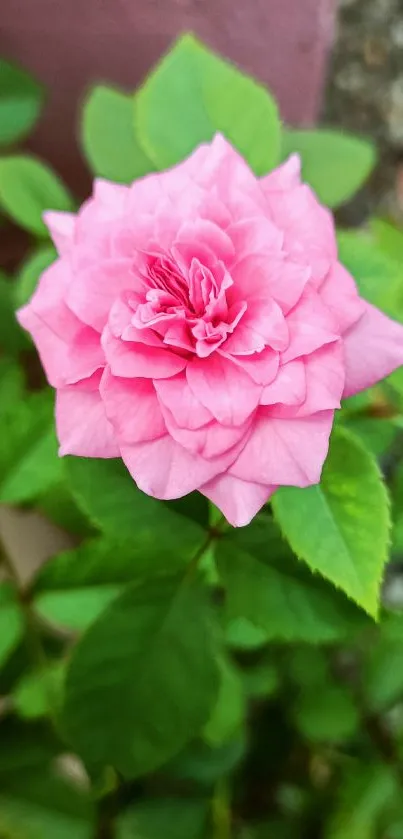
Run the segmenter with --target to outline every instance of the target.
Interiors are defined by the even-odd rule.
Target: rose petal
[[[268,385],[276,377],[279,366],[279,354],[270,348],[266,348],[261,352],[243,356],[226,354],[225,346],[219,350],[219,354],[228,359],[242,371],[248,375],[256,385]],[[242,324],[237,328],[242,329]]]
[[[195,429],[191,429],[177,425],[171,413],[166,407],[162,405],[162,411],[167,430],[176,441],[186,449],[194,454],[198,454],[207,459],[214,458],[231,450],[242,441],[246,441],[251,425],[251,420],[248,420],[241,425],[224,426],[214,420],[206,425]]]
[[[305,401],[307,386],[304,360],[295,360],[281,366],[275,379],[268,385],[264,389],[261,396],[260,404],[265,406],[279,403],[283,405],[299,405]]]
[[[166,434],[166,429],[159,404],[152,381],[148,379],[125,379],[116,377],[111,374],[110,369],[106,367],[101,382],[100,391],[105,407],[107,417],[113,426],[119,444],[134,443],[156,439]]]
[[[314,291],[305,292],[298,304],[289,314],[287,318],[287,324],[290,336],[290,342],[288,348],[282,355],[282,362],[285,363],[299,357],[315,351],[325,344],[338,340],[339,336],[334,317]]]
[[[229,523],[236,527],[247,525],[269,499],[277,487],[244,481],[228,474],[218,476],[199,488],[200,492],[212,501],[221,511]]]
[[[324,281],[320,287],[319,294],[321,300],[331,312],[338,325],[338,331],[342,334],[360,318],[365,309],[365,302],[359,297],[356,285],[352,277],[340,263],[334,261]]]
[[[172,352],[167,348],[162,349],[131,341],[125,341],[115,338],[107,326],[102,335],[101,341],[107,361],[113,374],[118,377],[131,378],[141,377],[148,378],[163,378],[173,376],[186,367],[186,359]]]
[[[364,313],[360,320],[344,335],[344,347],[346,371],[346,381],[343,396],[345,398],[373,385],[377,382],[390,374],[403,364],[403,326],[390,319],[371,304],[366,303]]]
[[[156,380],[154,384],[157,395],[161,404],[170,411],[177,425],[191,430],[202,427],[212,420],[212,415],[204,406],[195,395],[189,386],[185,374],[181,373],[173,377]]]
[[[190,453],[174,440],[169,434],[154,441],[126,446],[122,446],[121,455],[127,467],[140,489],[148,494],[161,499],[169,499],[178,498],[191,492],[227,468],[237,454],[229,453],[217,458],[208,460],[194,454]]]
[[[293,485],[303,487],[318,482],[327,453],[334,412],[324,411],[308,417],[291,419],[282,419],[271,417],[268,409],[261,409],[249,439],[231,469],[231,474],[244,480],[273,485]]]
[[[186,371],[188,384],[195,395],[220,423],[230,425],[241,425],[251,415],[258,405],[262,388],[254,382],[248,375],[229,360],[216,353],[206,359],[194,358],[188,365]]]
[[[142,284],[132,269],[133,262],[127,258],[113,260],[101,261],[78,272],[73,278],[66,295],[68,305],[81,321],[101,332],[107,322],[110,310],[113,304],[122,293],[128,290],[136,291],[142,288]]]
[[[60,255],[66,254],[72,246],[76,221],[76,217],[73,213],[57,211],[46,211],[43,215],[43,219],[50,233],[52,240]]]
[[[87,457],[112,458],[121,455],[112,426],[107,420],[104,405],[98,391],[93,389],[93,383],[89,381],[88,390],[83,389],[83,383],[56,390],[56,425],[57,435],[60,442],[59,454]]]

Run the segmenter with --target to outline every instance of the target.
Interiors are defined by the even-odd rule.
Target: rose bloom
[[[335,413],[342,399],[374,384],[403,363],[403,328],[360,298],[353,278],[338,261],[333,218],[301,180],[298,156],[258,180],[243,159],[220,134],[209,144],[201,145],[187,160],[170,170],[145,177],[126,187],[97,179],[92,196],[76,214],[48,212],[45,218],[60,257],[45,271],[30,302],[18,312],[20,323],[31,333],[51,385],[56,389],[56,419],[61,455],[107,458],[121,457],[141,490],[160,499],[175,499],[197,489],[215,503],[233,525],[246,525],[280,485],[307,486],[319,482]]]

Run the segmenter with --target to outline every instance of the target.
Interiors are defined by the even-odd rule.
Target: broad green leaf
[[[71,659],[66,684],[65,726],[73,745],[86,760],[94,764],[111,764],[125,775],[135,777],[151,771],[169,759],[200,731],[207,721],[217,699],[219,684],[219,674],[216,659],[216,643],[205,593],[197,581],[184,581],[179,578],[154,580],[129,587],[101,616],[79,643]]]
[[[136,96],[137,129],[140,141],[146,152],[158,169],[169,167],[183,160],[202,142],[211,141],[216,132],[221,132],[240,152],[258,176],[266,173],[278,162],[280,147],[280,124],[276,104],[267,90],[229,63],[220,58],[190,35],[185,35],[176,42],[171,50],[156,67]]]
[[[226,620],[224,629],[225,631],[225,638],[228,646],[236,650],[252,650],[259,649],[267,643],[267,635],[264,630],[250,621],[243,617]]]
[[[55,626],[78,632],[83,632],[94,623],[104,611],[117,597],[121,591],[121,586],[111,584],[102,586],[96,585],[64,591],[52,591],[40,593],[35,599],[33,606],[36,614],[45,621]]]
[[[121,183],[128,184],[151,171],[155,168],[139,144],[136,136],[135,123],[135,97],[104,85],[100,85],[93,88],[84,104],[82,120],[81,139],[85,155],[93,174]]]
[[[239,765],[245,756],[248,744],[244,728],[240,729],[232,739],[214,748],[202,740],[197,740],[191,743],[173,760],[162,768],[168,775],[181,781],[190,781],[209,788],[218,781],[229,776]]]
[[[22,330],[17,321],[15,316],[14,295],[14,284],[10,281],[0,271],[0,349],[12,355],[17,355],[20,351],[29,347],[29,342],[26,333]]]
[[[125,583],[137,581],[160,574],[166,575],[187,566],[178,550],[176,557],[167,565],[164,552],[150,556],[141,554],[132,540],[126,542],[111,538],[99,537],[83,543],[75,549],[63,552],[41,567],[37,575],[33,587],[35,611],[45,620],[57,625],[76,631],[85,631],[121,591]]]
[[[359,715],[352,696],[344,686],[335,684],[324,684],[319,688],[314,686],[311,690],[300,693],[293,710],[294,721],[298,729],[305,738],[315,743],[319,742],[338,743],[350,738],[356,733],[359,725]]]
[[[368,448],[375,457],[380,458],[389,450],[396,438],[400,428],[403,428],[403,421],[399,418],[393,418],[389,419],[385,418],[380,419],[373,417],[366,417],[359,416],[348,420],[344,425],[360,438],[366,448]]]
[[[361,231],[343,231],[338,232],[339,259],[355,278],[360,293],[366,300],[379,308],[395,320],[403,320],[403,282],[401,264],[383,251],[373,240],[369,234]]]
[[[230,537],[222,538],[217,545],[218,568],[226,593],[225,615],[228,622],[242,617],[264,632],[266,640],[293,641],[304,641],[312,643],[328,643],[346,637],[360,625],[360,617],[344,597],[335,592],[319,578],[315,577],[283,548],[272,554],[274,522],[258,520],[243,533],[235,530]]]
[[[93,839],[95,825],[93,807],[89,799],[72,784],[50,772],[29,773],[7,780],[0,793],[0,835],[11,839]]]
[[[56,259],[57,255],[55,248],[51,245],[41,245],[30,254],[23,264],[20,270],[14,286],[14,295],[15,303],[17,307],[25,305],[30,299],[36,288],[40,276],[51,263]]]
[[[141,802],[127,811],[118,821],[117,839],[160,839],[201,839],[205,839],[208,810],[208,801],[202,798],[198,799],[182,798],[184,799],[152,798]]]
[[[45,490],[36,500],[38,508],[50,520],[73,535],[84,538],[94,534],[94,529],[84,514],[79,508],[73,497],[63,471],[63,474],[59,480],[50,487]]]
[[[379,593],[385,563],[387,559],[390,523],[388,495],[376,462],[357,439],[345,430],[335,429],[331,441],[329,454],[324,467],[320,484],[303,489],[291,487],[282,488],[275,493],[272,504],[277,521],[296,555],[305,561],[313,571],[317,571],[342,590],[373,616],[377,615],[379,603]]]
[[[289,655],[286,660],[286,671],[287,677],[293,681],[299,690],[308,691],[315,689],[319,692],[322,686],[331,680],[328,659],[323,649],[313,646],[306,646],[304,645],[291,650]]]
[[[243,724],[246,709],[243,688],[240,674],[225,658],[221,663],[221,682],[217,701],[209,720],[203,731],[203,739],[212,746],[218,746],[232,738]]]
[[[54,662],[42,669],[25,674],[19,681],[14,690],[12,695],[14,711],[24,719],[37,719],[58,712],[62,699],[62,690],[65,672],[65,666],[63,662]]]
[[[379,630],[378,636],[369,647],[362,671],[362,689],[366,705],[372,713],[380,713],[403,699],[403,614],[392,612],[384,615]]]
[[[355,761],[343,780],[338,796],[338,803],[327,824],[324,834],[324,839],[379,839],[378,826],[380,817],[393,798],[398,788],[398,782],[392,767],[378,763],[366,764]]]
[[[296,152],[300,154],[302,165],[302,177],[314,190],[322,202],[330,207],[336,207],[350,199],[367,180],[376,163],[376,151],[372,142],[342,132],[330,129],[302,130],[284,129],[282,135],[282,155],[283,159]]]
[[[7,398],[7,391],[5,386],[5,400],[0,410],[0,501],[6,503],[19,503],[31,500],[39,495],[58,479],[61,473],[61,462],[57,455],[57,444],[53,427],[53,402],[49,391],[15,395],[13,400]],[[12,381],[10,386],[15,389]]]
[[[175,512],[175,508],[152,498],[139,491],[121,460],[108,460],[68,458],[67,467],[72,491],[80,507],[96,525],[113,539],[119,534],[120,540],[133,540],[133,562],[140,560],[159,561],[163,557],[168,571],[172,561],[177,567],[179,554],[185,561],[192,558],[205,539],[205,532],[197,523]]]
[[[66,188],[49,167],[32,156],[24,155],[14,155],[0,158],[0,207],[16,222],[25,229],[41,237],[48,237],[48,232],[42,218],[44,210],[52,210],[69,211],[73,209],[73,202]]]
[[[23,613],[17,599],[17,595],[12,585],[3,581],[0,585],[0,668],[3,666],[24,635],[25,623]]]
[[[163,555],[156,555],[154,563],[150,564],[147,558],[136,556],[135,549],[132,541],[119,541],[117,532],[116,539],[101,536],[85,541],[74,549],[62,552],[41,567],[34,581],[34,593],[46,591],[65,591],[88,586],[125,584],[155,574],[173,573],[177,570],[183,569],[187,566],[178,558],[174,567],[166,565]]]
[[[33,127],[38,117],[43,100],[43,91],[41,86],[26,72],[17,66],[6,61],[0,59],[0,145],[10,145],[24,138]]]

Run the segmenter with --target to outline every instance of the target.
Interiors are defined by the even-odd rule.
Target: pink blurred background
[[[315,119],[320,102],[328,53],[331,44],[336,0],[1,0],[0,23],[0,53],[3,57],[16,60],[36,75],[48,88],[48,101],[44,116],[30,144],[32,149],[53,163],[80,195],[84,195],[88,186],[88,176],[74,140],[78,118],[78,103],[91,83],[104,80],[132,89],[140,82],[148,70],[180,32],[191,30],[213,47],[270,86],[278,98],[284,120],[293,124],[308,124]]]

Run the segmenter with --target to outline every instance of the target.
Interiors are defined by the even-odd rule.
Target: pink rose
[[[46,219],[60,257],[43,275],[30,303],[19,311],[19,321],[33,336],[51,386],[57,389],[56,418],[61,454],[106,458],[121,456],[139,488],[161,499],[174,499],[197,489],[213,501],[234,525],[246,525],[279,485],[305,486],[319,482],[334,416],[341,399],[373,384],[403,363],[403,328],[360,298],[352,278],[338,261],[333,221],[307,185],[301,185],[299,159],[295,156],[260,181],[221,135],[201,146],[185,162],[166,172],[149,175],[128,187],[97,180],[93,195],[76,215],[48,212]]]

